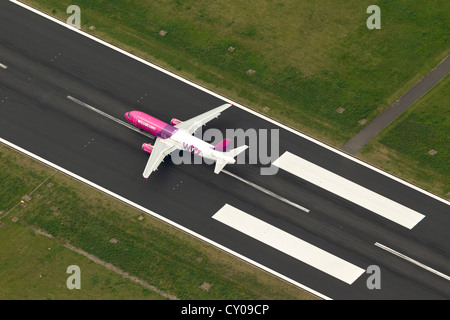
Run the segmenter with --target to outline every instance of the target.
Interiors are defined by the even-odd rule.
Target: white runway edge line
[[[273,164],[284,170],[337,195],[369,210],[383,217],[399,224],[409,229],[411,229],[425,217],[425,216],[411,209],[353,182],[308,161],[289,152],[285,152],[281,157],[275,160]]]
[[[414,264],[441,277],[449,281],[450,281],[450,277],[423,264],[413,259],[394,250],[377,242],[374,245],[401,258]]]
[[[365,270],[323,250],[290,234],[244,212],[226,203],[212,218],[276,249],[305,263],[350,285],[365,272]]]
[[[316,144],[368,168],[376,172],[384,175],[388,177],[428,196],[444,203],[450,206],[450,201],[433,194],[397,177],[390,174],[354,157],[353,156],[315,139],[305,134],[287,126],[277,121],[257,112],[218,94],[184,78],[132,54],[109,43],[83,31],[75,28],[68,24],[16,0],[11,0],[9,1],[37,14],[75,32],[121,53],[142,63],[194,87],[222,100],[263,119]]]
[[[271,274],[308,292],[320,298],[327,300],[332,300],[331,298],[306,286],[291,279],[281,274],[234,251],[201,235],[150,210],[123,197],[84,178],[28,151],[0,137],[0,142],[41,162],[65,174],[105,193],[154,217],[168,224],[218,248]]]

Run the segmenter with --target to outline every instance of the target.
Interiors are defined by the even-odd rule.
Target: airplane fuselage
[[[131,111],[126,113],[125,114],[125,118],[134,125],[139,128],[150,133],[155,136],[162,139],[167,144],[175,146],[178,149],[185,150],[199,156],[216,161],[220,159],[232,164],[236,162],[234,158],[228,156],[223,152],[214,149],[214,146],[188,133],[143,112],[139,111]]]

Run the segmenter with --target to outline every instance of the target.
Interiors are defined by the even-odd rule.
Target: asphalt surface
[[[140,134],[96,114],[67,99],[68,94],[121,120],[126,111],[138,109],[168,122],[171,118],[187,119],[224,103],[222,100],[7,1],[0,1],[0,63],[6,65],[7,69],[0,70],[0,137],[158,214],[288,278],[333,299],[450,299],[449,281],[375,246],[379,242],[445,274],[450,275],[449,205],[403,184],[239,108],[230,108],[206,127],[222,129],[235,128],[280,129],[280,155],[286,150],[424,214],[425,218],[411,230],[407,229],[309,183],[282,170],[272,176],[261,176],[259,163],[227,166],[225,170],[310,209],[309,213],[303,212],[225,174],[214,175],[212,165],[174,165],[168,158],[146,182],[141,175],[149,156],[139,148],[143,142],[154,142]],[[366,284],[369,274],[363,274],[351,286],[211,218],[226,203],[364,269],[374,264],[381,269],[381,289],[368,289]]]
[[[448,56],[442,61],[431,71],[398,100],[367,125],[359,132],[341,147],[341,149],[351,154],[355,154],[360,150],[372,139],[397,118],[415,102],[430,90],[446,76],[450,71],[450,60]]]

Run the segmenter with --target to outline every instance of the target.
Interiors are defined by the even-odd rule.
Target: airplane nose
[[[128,120],[132,119],[130,117],[130,112],[126,112],[124,115],[127,120]]]

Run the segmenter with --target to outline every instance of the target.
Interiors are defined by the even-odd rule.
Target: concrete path
[[[416,101],[420,98],[445,77],[450,72],[450,56],[448,56],[442,61],[404,95],[372,121],[340,148],[343,150],[351,154],[356,154],[361,149],[373,138],[393,121]]]

